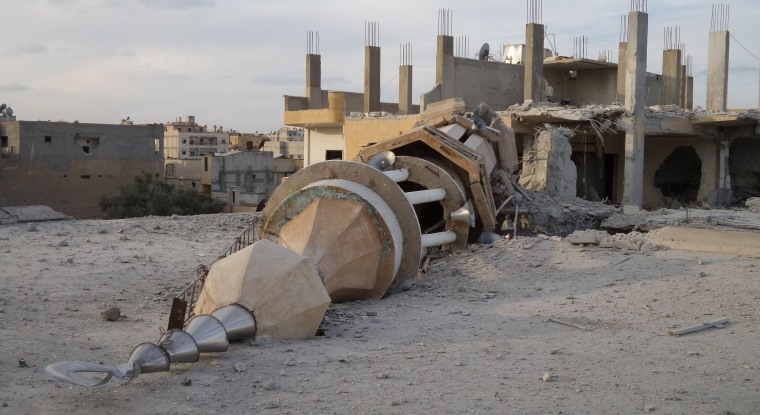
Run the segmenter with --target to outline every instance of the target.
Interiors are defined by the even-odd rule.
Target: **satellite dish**
[[[484,43],[481,47],[479,52],[478,55],[478,59],[481,60],[488,60],[489,55],[490,51],[490,47],[488,43]]]
[[[379,153],[378,153],[371,157],[368,163],[371,167],[381,171],[384,171],[392,167],[395,161],[395,154],[390,151],[384,151]]]
[[[6,115],[10,117],[11,116],[13,115],[13,111],[11,107],[8,107],[4,110]]]

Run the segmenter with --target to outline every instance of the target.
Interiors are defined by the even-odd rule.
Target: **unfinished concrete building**
[[[436,63],[436,84],[420,98],[420,107],[426,111],[434,103],[460,97],[464,103],[463,111],[474,111],[481,102],[487,104],[515,134],[515,146],[523,157],[513,173],[525,173],[544,151],[560,151],[536,132],[547,127],[567,127],[573,134],[562,134],[569,146],[562,146],[571,163],[563,163],[561,169],[575,169],[575,194],[580,197],[645,208],[689,206],[726,206],[760,194],[760,167],[754,162],[760,154],[760,117],[755,110],[727,110],[728,22],[723,5],[712,7],[713,18],[709,36],[707,109],[693,108],[693,81],[690,57],[684,56],[677,28],[665,28],[662,74],[646,72],[649,25],[645,1],[631,2],[632,9],[623,16],[617,64],[606,55],[590,60],[586,55],[585,38],[578,39],[573,56],[547,56],[539,1],[529,1],[525,41],[510,56],[498,61],[487,55],[474,58],[456,55],[450,11],[439,11]],[[365,93],[322,90],[321,59],[313,34],[308,40],[306,97],[285,97],[284,124],[304,128],[305,165],[334,158],[351,159],[368,146],[414,131],[419,109],[404,98],[398,103],[382,103],[374,80],[379,71],[379,62],[372,58],[379,47],[374,24],[369,24],[365,35]],[[411,83],[411,65],[401,55],[400,70],[399,89],[404,92]],[[705,6],[705,17],[712,10]]]
[[[46,205],[62,213],[78,218],[95,218],[101,214],[97,199],[104,195],[113,195],[118,193],[120,185],[131,183],[134,177],[144,171],[160,178],[163,167],[163,126],[159,124],[147,125],[122,125],[37,121],[0,121],[0,206]]]
[[[225,153],[213,156],[206,156],[201,161],[202,165],[201,182],[204,193],[209,195],[215,199],[226,203],[228,212],[240,212],[260,210],[263,205],[283,179],[289,176],[303,167],[303,160],[286,157],[279,155],[275,156],[271,151],[245,151]]]

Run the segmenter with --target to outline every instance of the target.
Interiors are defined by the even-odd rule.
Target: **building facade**
[[[120,186],[132,182],[134,177],[144,172],[160,177],[163,169],[163,125],[121,125],[36,121],[0,121],[0,206],[46,205],[62,213],[78,218],[94,218],[100,215],[98,201],[101,196],[118,194]]]

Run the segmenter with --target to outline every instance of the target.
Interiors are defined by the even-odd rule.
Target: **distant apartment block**
[[[213,126],[209,129],[206,125],[198,125],[195,120],[195,116],[188,116],[184,117],[177,117],[174,122],[167,123],[164,127],[164,156],[168,159],[178,159],[187,160],[200,159],[206,156],[228,152],[230,149],[230,133],[224,131],[222,126]]]

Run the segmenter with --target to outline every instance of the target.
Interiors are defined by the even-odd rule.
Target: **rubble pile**
[[[551,196],[562,197],[573,197],[576,193],[577,168],[571,158],[573,150],[571,144],[571,140],[574,134],[570,129],[562,127],[555,127],[546,123],[545,129],[540,131],[534,138],[533,145],[523,160],[523,167],[520,177],[519,183],[527,190],[544,192]]]

